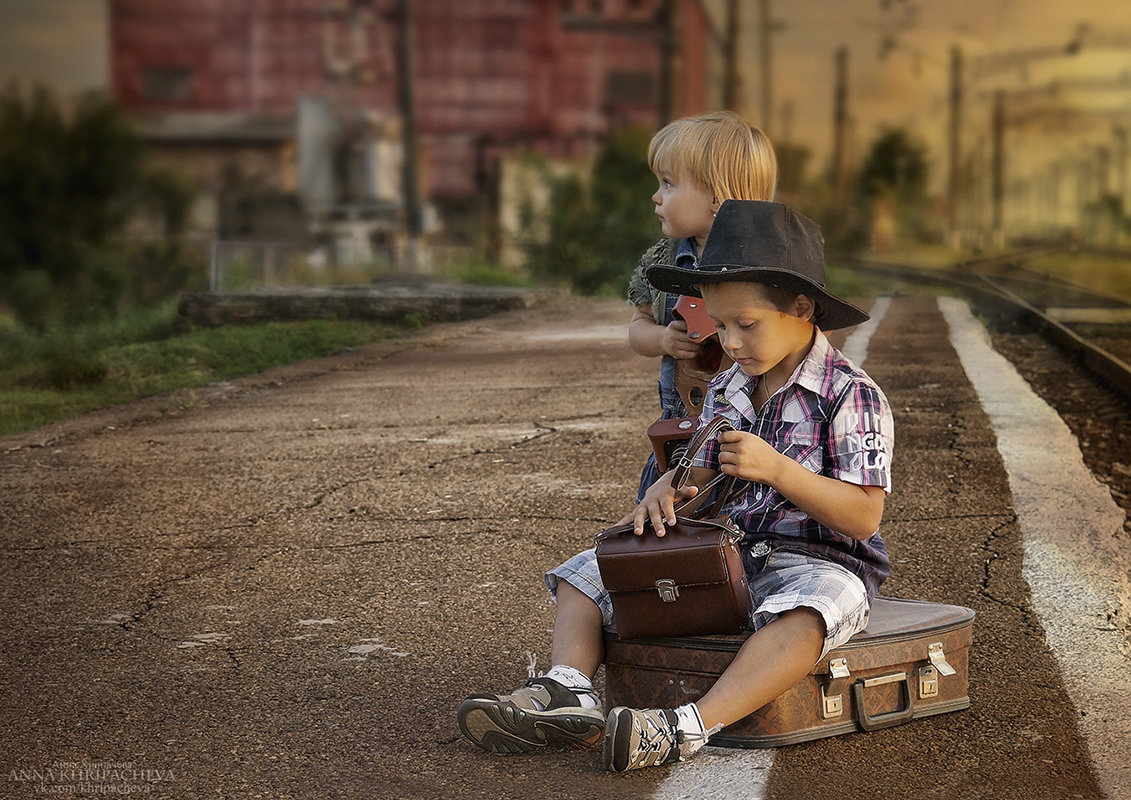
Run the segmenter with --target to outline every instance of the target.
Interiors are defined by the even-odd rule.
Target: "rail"
[[[1023,251],[965,262],[953,268],[928,269],[902,264],[844,256],[837,258],[837,263],[851,269],[916,283],[934,285],[962,291],[975,306],[1007,318],[1020,320],[1032,326],[1050,341],[1077,359],[1101,381],[1131,402],[1131,365],[1110,351],[1085,338],[1018,293],[1016,285],[1012,289],[1002,280],[983,274],[980,269],[993,263],[1025,260],[1048,252],[1048,248],[1030,248]],[[1103,300],[1104,306],[1131,309],[1131,301],[1107,293],[1094,291],[1067,281],[1060,281],[1066,291],[1070,288],[1085,296],[1089,294]]]

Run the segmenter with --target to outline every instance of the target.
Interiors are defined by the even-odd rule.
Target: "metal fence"
[[[447,272],[470,256],[470,249],[460,247],[419,247],[412,254],[404,247],[377,247],[345,241],[325,244],[308,244],[214,240],[211,249],[209,287],[213,294],[272,289],[364,284],[396,272],[411,272],[415,274],[433,274]]]

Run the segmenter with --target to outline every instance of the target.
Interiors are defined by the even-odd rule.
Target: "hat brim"
[[[668,293],[698,297],[702,297],[699,285],[707,283],[734,282],[748,282],[763,283],[780,287],[811,297],[817,303],[818,309],[812,320],[822,331],[829,331],[853,326],[866,321],[870,318],[865,311],[829,293],[821,286],[800,274],[782,269],[763,267],[713,265],[710,270],[687,269],[668,265],[654,265],[647,270],[646,278],[655,288]]]

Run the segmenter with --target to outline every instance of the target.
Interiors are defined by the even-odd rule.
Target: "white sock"
[[[567,665],[555,665],[545,673],[544,677],[552,679],[572,690],[577,697],[583,708],[596,708],[599,704],[597,696],[593,688],[591,679],[579,670]]]
[[[706,730],[698,709],[694,702],[674,709],[677,716],[677,728],[684,734],[680,749],[681,759],[691,756],[707,743],[709,734]]]

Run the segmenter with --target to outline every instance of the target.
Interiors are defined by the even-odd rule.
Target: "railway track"
[[[1008,254],[967,261],[946,269],[931,269],[858,258],[842,258],[837,261],[850,269],[882,275],[912,284],[928,284],[962,292],[979,311],[1000,325],[1015,322],[1028,325],[1090,370],[1095,377],[1131,403],[1131,299],[1093,289],[1065,279],[1033,271],[1024,266],[1025,261],[1050,252],[1050,248],[1030,248]]]
[[[968,262],[949,269],[936,270],[857,259],[841,259],[837,262],[854,270],[891,277],[914,292],[924,286],[947,292],[960,292],[987,322],[995,349],[1004,355],[1048,405],[1055,409],[1076,436],[1086,464],[1096,477],[1108,486],[1116,503],[1129,515],[1124,527],[1131,548],[1131,333],[1131,301],[1028,269],[1024,262],[1049,250],[1045,248],[1020,251],[1005,257]]]

